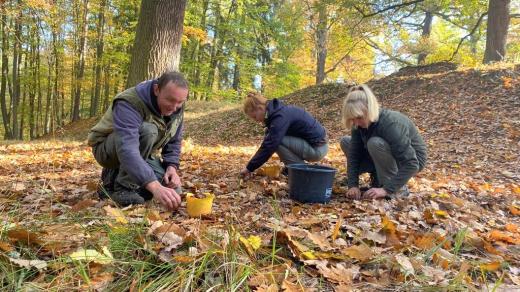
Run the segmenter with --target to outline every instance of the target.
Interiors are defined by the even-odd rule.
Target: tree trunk
[[[39,33],[37,31],[37,49],[38,47],[36,58],[36,81],[37,99],[36,118],[35,137],[37,137],[41,135],[42,110],[42,100],[41,71],[41,56],[39,52],[40,42],[41,41]],[[41,22],[41,19],[37,20]]]
[[[8,113],[7,106],[6,91],[8,71],[8,58],[7,54],[9,45],[8,40],[7,16],[5,12],[5,7],[4,5],[0,5],[1,9],[1,20],[2,46],[2,57],[1,55],[2,63],[1,70],[0,93],[0,103],[3,122],[4,130],[4,139],[13,139],[10,123],[10,114]]]
[[[100,96],[101,88],[101,75],[103,66],[102,61],[104,45],[104,36],[105,14],[106,0],[101,0],[100,9],[98,14],[97,35],[96,53],[95,78],[95,85],[93,98],[91,102],[90,117],[97,115],[99,107]]]
[[[32,38],[36,38],[38,33],[37,29],[37,25],[35,22],[35,27],[33,27],[30,39],[31,46],[30,47],[30,67],[28,71],[30,72],[29,77],[30,75],[29,87],[28,92],[29,90],[29,122],[28,120],[29,126],[29,136],[30,140],[35,139],[35,106],[36,92],[37,76],[36,59],[39,54],[39,50],[38,45]]]
[[[429,11],[426,11],[422,32],[422,36],[423,40],[428,40],[430,37],[431,32],[432,28],[433,17],[433,13]],[[424,65],[426,57],[427,57],[428,53],[420,53],[418,56],[418,64],[420,65]]]
[[[75,75],[74,90],[73,98],[72,122],[80,120],[80,114],[81,92],[84,75],[85,62],[86,46],[87,28],[88,30],[87,22],[88,4],[88,0],[83,0],[83,4],[82,11],[78,16],[78,20],[79,22],[78,26],[80,30],[79,42],[77,50],[77,64],[75,67],[76,77]]]
[[[507,36],[510,19],[510,0],[489,0],[487,31],[486,34],[486,46],[483,63],[487,63],[504,60],[506,53],[506,46]]]
[[[198,90],[198,86],[200,85],[200,81],[201,69],[200,62],[202,55],[204,51],[200,49],[200,42],[197,42],[196,47],[196,49],[194,59],[194,73],[193,82],[195,89],[193,92],[193,98],[197,100],[197,95],[200,93],[196,91],[197,90]],[[209,4],[209,0],[204,0],[201,18],[200,27],[205,30],[206,24],[206,16]]]
[[[327,55],[327,51],[328,25],[328,21],[327,8],[325,3],[318,3],[318,22],[316,30],[316,84],[322,84],[326,77],[325,70],[325,66]]]
[[[21,57],[22,57],[20,40],[21,36],[21,9],[19,13],[16,17],[15,22],[15,30],[13,50],[13,58],[12,81],[12,93],[11,97],[12,105],[12,133],[14,139],[18,138],[20,133],[20,129],[18,117],[18,113],[20,102],[20,89],[19,70],[19,66],[21,62]]]
[[[127,82],[127,87],[132,87],[144,80],[157,77],[165,71],[177,71],[179,66],[186,0],[163,0],[149,1],[143,0],[141,3],[141,9],[138,22]]]
[[[104,95],[103,108],[103,112],[105,112],[108,108],[110,100],[110,63],[109,63],[105,66],[104,71]]]

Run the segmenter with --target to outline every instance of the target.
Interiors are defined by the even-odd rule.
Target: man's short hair
[[[176,86],[183,88],[188,89],[188,83],[183,74],[179,72],[175,71],[170,71],[163,73],[158,79],[158,85],[159,89],[160,89],[166,86],[169,82],[173,82]]]

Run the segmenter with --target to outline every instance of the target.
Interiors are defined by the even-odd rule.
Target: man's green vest
[[[109,108],[98,123],[91,129],[88,135],[88,145],[93,146],[105,140],[107,136],[113,132],[113,121],[112,110],[114,103],[118,100],[124,100],[130,103],[135,110],[137,110],[143,119],[143,122],[147,122],[155,124],[158,129],[158,137],[152,150],[155,151],[163,148],[176,133],[183,119],[184,107],[179,111],[171,116],[170,122],[166,123],[162,117],[157,115],[149,109],[149,108],[139,96],[134,86],[122,92],[117,95]]]

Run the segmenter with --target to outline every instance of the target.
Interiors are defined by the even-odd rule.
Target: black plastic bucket
[[[337,171],[336,169],[329,167],[320,165],[300,164],[292,164],[287,166],[288,170],[289,190],[290,198],[305,203],[326,203],[330,201],[332,193],[332,188],[335,175]]]

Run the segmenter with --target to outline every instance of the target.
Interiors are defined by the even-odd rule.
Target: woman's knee
[[[372,154],[377,153],[389,152],[391,151],[390,146],[387,141],[380,137],[371,137],[367,142],[367,149],[369,153],[373,156]]]
[[[345,155],[347,155],[348,151],[348,148],[351,141],[351,137],[349,136],[345,136],[340,139],[340,146]]]

